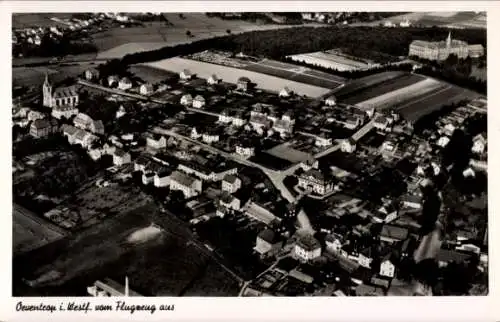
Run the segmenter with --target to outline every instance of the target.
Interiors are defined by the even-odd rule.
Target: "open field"
[[[344,103],[351,104],[356,104],[364,101],[378,96],[381,94],[386,93],[412,85],[425,79],[425,77],[420,75],[410,74],[405,75],[401,75],[401,77],[391,79],[376,86],[367,88],[356,93],[356,95],[353,95],[343,100]]]
[[[154,84],[177,76],[177,74],[166,70],[155,68],[149,66],[143,65],[134,65],[129,67],[129,71],[133,74],[147,82]]]
[[[75,77],[81,74],[86,70],[94,66],[89,63],[84,64],[58,65],[43,67],[13,67],[12,72],[13,86],[19,85],[24,86],[42,86],[46,72],[49,76],[51,82],[56,83],[61,81],[69,77]]]
[[[444,26],[454,28],[462,28],[466,27],[471,28],[479,28],[486,29],[486,13],[464,12],[414,12],[410,13],[391,17],[375,22],[355,24],[356,25],[377,25],[381,23],[390,22],[397,24],[403,21],[408,20],[413,25],[421,26],[420,25],[431,27],[434,26]]]
[[[291,80],[324,88],[333,89],[344,83],[344,81],[341,77],[318,71],[313,70],[308,68],[266,59],[265,59],[256,63],[250,63],[243,68],[246,70],[261,73]]]
[[[285,159],[292,163],[296,163],[308,160],[311,156],[307,153],[298,150],[291,147],[286,144],[280,144],[264,152],[275,157]]]
[[[35,251],[13,262],[17,285],[21,277],[31,281],[47,275],[54,270],[61,273],[60,277],[38,285],[34,291],[53,296],[84,295],[86,287],[98,279],[106,277],[121,281],[127,274],[132,289],[144,295],[181,295],[186,292],[190,295],[203,295],[204,285],[217,282],[217,295],[234,295],[235,281],[232,277],[221,273],[222,270],[215,261],[208,256],[207,252],[190,243],[193,238],[187,227],[182,224],[170,214],[160,213],[154,205],[150,204],[110,218],[97,225],[68,237],[63,243]],[[156,225],[158,233],[141,243],[129,243],[128,239],[149,226],[153,221]]]
[[[408,86],[384,93],[380,95],[364,101],[357,103],[356,105],[363,108],[370,108],[372,107],[378,110],[382,110],[393,106],[399,103],[407,101],[417,97],[421,97],[430,92],[436,89],[440,88],[444,88],[448,85],[433,79],[427,78]]]
[[[300,83],[276,77],[258,73],[229,67],[216,65],[198,61],[176,57],[159,61],[145,64],[145,65],[180,73],[183,69],[188,69],[199,77],[207,79],[214,73],[224,81],[236,84],[240,77],[248,77],[251,82],[255,83],[257,88],[275,92],[278,92],[286,86],[291,90],[300,95],[306,95],[312,97],[318,97],[330,92],[327,89]]]
[[[443,106],[458,102],[462,100],[474,99],[481,96],[480,94],[455,86],[449,85],[447,87],[430,92],[422,97],[418,97],[408,102],[394,106],[402,115],[407,120],[415,121],[423,116],[441,108]]]
[[[293,55],[289,56],[292,60],[309,64],[313,65],[317,65],[326,68],[332,68],[341,71],[349,71],[363,69],[368,68],[370,65],[364,62],[360,61],[353,60],[334,53],[328,52],[312,52],[314,53],[309,53]]]
[[[403,72],[383,72],[354,80],[348,83],[343,87],[336,91],[334,93],[338,100],[342,101],[345,98],[352,96],[357,93],[368,88],[372,87],[384,82],[401,77],[406,74]]]
[[[71,18],[71,13],[16,13],[12,15],[12,27],[18,29],[16,28],[39,27],[46,27],[53,26],[58,24],[49,18],[55,17],[61,19]]]
[[[100,33],[95,34],[93,38],[100,51],[99,58],[121,58],[126,55],[140,51],[145,51],[158,49],[165,46],[173,46],[179,44],[187,43],[198,40],[227,35],[227,29],[233,34],[256,30],[263,30],[295,27],[291,25],[260,24],[238,20],[224,20],[214,17],[208,17],[202,13],[184,13],[184,19],[181,19],[177,13],[164,13],[164,15],[174,26],[170,26],[160,23],[156,23],[148,24],[144,27],[120,28],[116,28]],[[186,31],[190,31],[194,37],[187,36]]]
[[[13,253],[16,254],[27,252],[63,238],[66,234],[63,230],[57,227],[27,210],[16,204],[13,204]]]

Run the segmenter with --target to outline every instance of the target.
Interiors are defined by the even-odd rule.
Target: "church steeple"
[[[451,42],[452,40],[451,35],[451,31],[450,31],[447,38],[446,43],[447,48],[450,48],[451,46]]]
[[[48,75],[48,72],[46,72],[45,75],[45,79],[43,85],[43,105],[47,107],[53,107],[52,104],[52,86],[50,83]]]

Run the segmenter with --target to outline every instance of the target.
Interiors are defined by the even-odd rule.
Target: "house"
[[[154,92],[154,88],[152,84],[150,83],[145,83],[140,86],[140,94],[143,95],[149,95],[153,93]]]
[[[245,215],[252,219],[263,223],[270,226],[273,222],[280,222],[280,218],[276,216],[269,210],[264,206],[252,201],[248,201],[242,209]]]
[[[344,122],[344,127],[348,129],[353,130],[357,128],[361,125],[361,121],[359,118],[352,116],[348,116]]]
[[[190,94],[186,94],[181,97],[180,104],[186,106],[191,106],[193,103],[193,99],[191,95]]]
[[[462,174],[464,178],[471,177],[475,177],[475,173],[473,169],[469,167],[468,168],[464,170]]]
[[[255,148],[252,146],[240,143],[236,145],[236,153],[246,158],[253,157],[251,156],[255,155]]]
[[[125,115],[126,113],[126,111],[123,105],[120,105],[120,106],[115,115],[115,118],[118,119]]]
[[[45,119],[38,119],[34,121],[33,121],[30,127],[30,135],[37,138],[45,137],[49,135],[58,131],[58,124],[56,120],[52,119],[50,121]]]
[[[73,122],[74,126],[81,129],[86,130],[89,128],[91,121],[92,123],[92,118],[86,114],[82,113],[78,113],[76,117],[74,118]]]
[[[192,160],[184,160],[179,164],[178,169],[186,173],[195,175],[197,177],[205,181],[221,181],[226,175],[231,174],[237,174],[237,168],[235,163],[226,161],[216,158],[209,160],[202,158],[196,158]]]
[[[233,118],[231,116],[228,109],[224,109],[219,115],[218,118],[218,122],[227,124],[228,123],[232,123]]]
[[[408,235],[408,230],[405,228],[400,227],[387,224],[386,224],[382,226],[382,229],[380,235],[380,240],[385,242],[392,243],[398,242],[407,239]]]
[[[219,83],[220,83],[221,80],[214,74],[212,74],[207,80],[208,85],[215,85]]]
[[[105,132],[104,125],[102,121],[100,120],[92,120],[92,122],[90,124],[89,129],[92,133],[99,134],[103,135]]]
[[[371,265],[373,261],[374,253],[373,247],[368,247],[364,249],[358,254],[358,264],[363,267],[367,268],[371,268]]]
[[[293,133],[293,126],[294,124],[288,120],[281,118],[283,119],[279,119],[274,122],[273,125],[272,129],[278,133],[283,137],[284,136],[287,134],[289,134]]]
[[[118,84],[118,88],[121,90],[127,90],[131,88],[132,88],[132,81],[128,78],[126,77],[122,77],[124,78],[121,78]]]
[[[222,181],[222,191],[226,191],[230,193],[234,193],[241,188],[241,180],[236,176],[232,174],[228,175],[226,175]]]
[[[107,77],[107,81],[108,87],[113,87],[119,83],[119,81],[120,81],[118,76],[115,75],[111,75]]]
[[[282,97],[289,97],[293,95],[293,91],[291,91],[288,87],[284,87],[279,93],[279,96]]]
[[[343,239],[341,235],[333,233],[326,236],[325,239],[326,249],[333,252],[339,252],[342,247],[343,243]]]
[[[375,222],[382,223],[382,222],[387,223],[388,223],[396,219],[398,214],[398,210],[397,209],[393,203],[389,203],[391,204],[386,204],[380,207],[377,211],[377,213],[375,213],[373,218]]]
[[[451,137],[456,128],[454,124],[450,123],[447,123],[443,128],[443,133],[448,136]]]
[[[477,134],[473,139],[473,145],[471,149],[472,152],[478,154],[483,154],[486,148],[487,141],[486,140],[486,135],[484,134]]]
[[[173,172],[168,168],[163,166],[160,170],[155,172],[154,175],[153,180],[155,188],[156,187],[166,187],[170,185],[170,174]]]
[[[341,150],[342,152],[351,153],[355,151],[356,149],[356,140],[355,142],[352,138],[348,138],[348,139],[342,141],[341,146]]]
[[[240,210],[241,206],[241,202],[239,199],[227,192],[223,192],[219,200],[219,205],[229,210]]]
[[[199,195],[202,191],[202,181],[180,171],[174,171],[170,177],[170,188],[173,192],[173,190],[178,190],[183,192],[185,198],[190,198]]]
[[[324,134],[320,134],[315,136],[315,146],[322,147],[328,147],[332,145],[332,138]]]
[[[294,249],[294,253],[295,257],[302,261],[307,262],[315,259],[321,256],[321,246],[318,240],[316,240],[313,236],[309,235],[305,235],[298,239],[295,245]]]
[[[438,140],[436,144],[441,147],[443,148],[447,146],[450,141],[450,138],[446,136],[441,136]]]
[[[192,105],[194,108],[202,108],[206,105],[205,98],[204,99],[201,95],[197,95],[193,100]]]
[[[377,129],[382,131],[386,131],[390,124],[390,122],[388,118],[382,115],[379,115],[375,120],[373,124],[373,126]]]
[[[330,106],[334,106],[336,105],[336,101],[337,101],[335,96],[331,95],[333,96],[329,96],[325,101],[325,105]]]
[[[237,90],[240,90],[246,92],[249,88],[251,84],[251,82],[249,78],[245,77],[240,77],[237,82]]]
[[[194,127],[191,129],[190,138],[194,139],[198,139],[203,135],[197,131],[196,127]]]
[[[167,144],[167,141],[165,137],[163,136],[158,135],[154,135],[152,136],[148,136],[146,139],[146,143],[147,147],[152,149],[157,150],[165,149]]]
[[[131,157],[129,153],[122,150],[123,149],[117,148],[114,152],[112,156],[113,156],[113,164],[117,166],[121,166],[123,165],[131,162]]]
[[[261,231],[258,235],[256,239],[256,244],[254,248],[255,252],[256,252],[262,257],[272,257],[278,254],[282,247],[283,242],[279,235],[272,230],[268,228]]]
[[[299,176],[298,181],[298,186],[304,189],[304,190],[311,191],[319,195],[325,195],[333,191],[334,187],[332,180],[326,175],[317,169],[310,169]]]
[[[271,121],[266,117],[268,116],[260,115],[251,115],[249,122],[253,129],[260,134],[263,134],[265,129],[267,129],[271,128]]]
[[[45,114],[42,113],[37,111],[30,111],[27,117],[29,122],[34,121],[36,120],[45,118]]]
[[[246,121],[243,117],[243,116],[242,112],[240,112],[233,115],[232,120],[232,125],[237,127],[241,127],[241,126],[245,125]]]
[[[138,171],[145,172],[149,164],[151,164],[152,161],[150,159],[143,155],[140,155],[134,162],[134,171]]]
[[[402,205],[409,208],[417,209],[421,209],[422,207],[422,197],[415,195],[407,195],[409,194],[405,195],[401,198]]]
[[[395,266],[393,262],[388,258],[381,262],[380,267],[379,273],[380,275],[385,277],[394,278],[395,274]]]
[[[219,139],[219,134],[214,131],[208,131],[202,134],[202,141],[208,144],[211,144],[215,142],[218,142],[220,138]]]
[[[190,80],[192,79],[194,75],[192,74],[190,70],[186,69],[182,70],[184,71],[181,71],[179,75],[181,80]]]
[[[99,77],[99,71],[95,69],[89,69],[85,71],[85,78],[90,81],[93,80],[97,80]]]

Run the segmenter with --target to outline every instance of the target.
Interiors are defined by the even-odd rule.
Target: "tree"
[[[231,34],[231,30],[229,29],[227,29],[226,32],[227,34]]]
[[[192,37],[193,36],[190,30],[188,30],[187,29],[186,34],[188,37]]]

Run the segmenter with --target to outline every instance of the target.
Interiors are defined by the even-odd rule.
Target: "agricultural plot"
[[[12,69],[13,86],[42,86],[46,73],[49,75],[51,82],[56,83],[61,81],[69,77],[76,77],[82,74],[86,70],[93,66],[90,64],[74,64],[74,65],[38,67],[16,67]]]
[[[172,72],[143,65],[134,65],[129,67],[129,71],[136,76],[140,78],[145,81],[153,84],[172,79],[177,77],[177,74]]]
[[[334,89],[343,84],[344,80],[340,77],[326,73],[309,69],[309,68],[288,64],[265,59],[257,63],[250,63],[243,69],[287,79],[302,83],[330,89]]]
[[[432,79],[426,79],[412,85],[389,92],[383,94],[361,102],[357,103],[356,106],[363,108],[374,108],[378,110],[382,110],[393,106],[399,103],[404,102],[413,98],[420,97],[430,92],[439,88],[444,88],[447,86],[440,82]]]
[[[300,95],[304,95],[312,97],[319,97],[329,92],[329,90],[324,88],[300,83],[276,77],[250,71],[212,64],[198,61],[176,57],[172,58],[146,64],[146,65],[179,73],[185,69],[188,69],[199,77],[207,79],[213,74],[215,74],[224,81],[236,84],[240,77],[248,77],[252,83],[256,84],[256,88],[274,92],[278,92],[286,86],[291,90]]]
[[[384,82],[401,77],[406,74],[403,72],[385,72],[376,74],[365,77],[351,81],[341,88],[333,93],[339,101],[345,98],[352,96],[357,93],[368,88],[372,87]]]
[[[311,159],[311,155],[307,153],[298,150],[291,147],[286,144],[282,144],[276,146],[266,151],[264,151],[268,154],[278,158],[282,158],[287,160],[292,163],[296,163],[304,161]]]
[[[13,203],[13,251],[14,255],[30,251],[48,244],[64,237],[66,233],[61,229],[57,227],[27,210]]]
[[[41,27],[48,27],[58,25],[57,23],[51,20],[52,16],[60,19],[64,19],[71,18],[71,13],[17,13],[12,15],[12,27],[18,29],[16,28]]]
[[[375,87],[367,88],[366,89],[356,93],[356,95],[351,96],[343,100],[343,103],[349,104],[353,105],[378,96],[381,94],[386,93],[406,87],[412,85],[421,81],[425,79],[425,77],[418,75],[412,74],[408,74],[398,78],[389,80],[381,83]]]
[[[292,60],[309,64],[313,65],[317,65],[326,68],[330,68],[335,69],[341,71],[349,71],[363,69],[370,67],[370,65],[362,61],[354,60],[335,53],[327,52],[315,52],[311,53],[293,55],[289,56]]]

